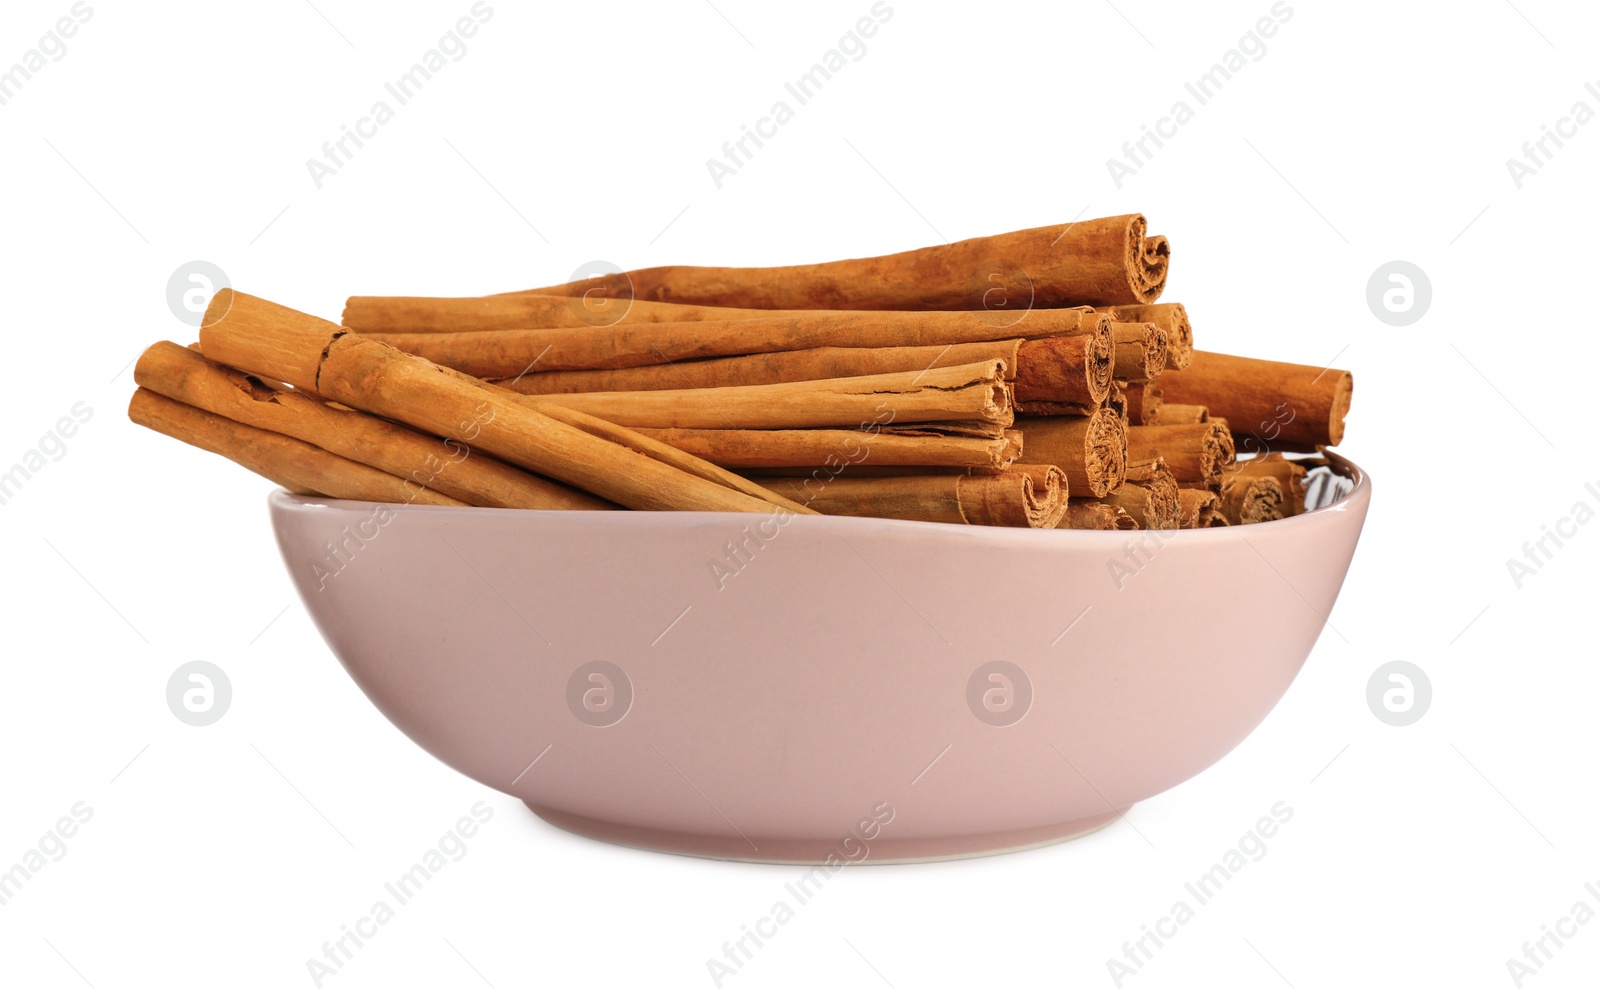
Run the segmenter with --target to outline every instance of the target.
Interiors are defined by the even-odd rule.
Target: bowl
[[[1314,645],[1340,590],[1368,508],[1371,484],[1356,466],[1331,455],[1332,472],[1312,489],[1326,504],[1287,519],[1248,526],[1167,532],[1040,531],[847,517],[519,510],[375,504],[273,493],[268,504],[291,579],[328,644],[372,703],[413,741],[454,769],[521,800],[550,824],[597,839],[661,851],[749,861],[838,864],[954,858],[1034,847],[1088,833],[1208,767],[1246,738],[1284,694]]]

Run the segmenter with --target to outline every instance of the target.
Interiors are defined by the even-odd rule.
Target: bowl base
[[[589,818],[524,802],[541,819],[566,831],[605,842],[642,849],[711,859],[769,864],[820,865],[839,863],[851,865],[917,863],[971,858],[1021,851],[1070,840],[1100,830],[1120,818],[1127,808],[1042,827],[983,834],[894,839],[885,835],[868,843],[855,839],[854,848],[867,847],[868,856],[852,860],[840,840],[784,839],[763,839],[756,843],[738,836],[729,837],[646,828]]]

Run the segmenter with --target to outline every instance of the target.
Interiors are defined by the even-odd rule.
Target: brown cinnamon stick
[[[1102,497],[1119,487],[1124,479],[1127,454],[1127,430],[1121,418],[1109,409],[1101,409],[1088,416],[1043,417],[1023,419],[1021,423],[1024,439],[1022,463],[1054,465],[1064,471],[1074,495]]]
[[[514,379],[496,379],[492,383],[527,395],[597,392],[716,388],[732,386],[774,384],[950,367],[984,361],[1004,361],[1009,380],[1015,380],[1023,339],[912,347],[855,348],[831,347],[765,353],[614,369],[533,372]]]
[[[1222,512],[1221,499],[1218,493],[1207,488],[1192,488],[1184,487],[1179,489],[1179,529],[1203,528],[1229,525],[1228,521]]]
[[[606,297],[601,291],[570,296],[517,293],[480,297],[452,298],[357,296],[348,298],[341,321],[345,327],[364,333],[395,332],[458,332],[569,327],[604,327],[627,323],[688,322],[774,316],[773,311],[652,302],[640,299]]]
[[[1153,323],[1113,322],[1111,327],[1115,348],[1114,377],[1126,381],[1147,381],[1158,376],[1165,367],[1168,345],[1167,334]]]
[[[461,506],[465,503],[383,471],[338,456],[309,443],[188,406],[140,387],[131,398],[128,413],[133,422],[229,459],[296,493],[373,502]]]
[[[1175,370],[1189,367],[1194,350],[1194,344],[1192,328],[1184,306],[1180,303],[1154,303],[1143,305],[1125,305],[1097,307],[1097,311],[1106,312],[1116,321],[1153,323],[1167,334],[1166,368]]]
[[[1172,472],[1160,457],[1132,462],[1128,465],[1125,483],[1101,500],[1121,507],[1144,529],[1166,530],[1178,528],[1180,490]]]
[[[1014,413],[1002,362],[994,360],[960,366],[821,380],[699,389],[514,396],[530,407],[540,409],[557,406],[580,410],[619,425],[670,428],[782,429],[814,427],[858,427],[865,422],[906,423],[972,420],[1008,426]]]
[[[1308,451],[1342,442],[1345,418],[1351,403],[1352,377],[1348,371],[1196,351],[1188,369],[1166,372],[1161,380],[1166,401],[1207,406],[1212,416],[1227,419],[1241,451],[1251,453],[1278,451]]]
[[[491,507],[547,509],[608,509],[616,505],[520,470],[454,440],[443,441],[364,413],[329,406],[306,394],[273,386],[251,375],[211,362],[196,351],[164,341],[147,349],[134,366],[135,383],[173,400],[262,429],[294,437],[339,456],[402,478],[406,484],[434,489],[466,504]]]
[[[986,313],[956,312],[823,312],[755,319],[677,323],[627,323],[605,328],[588,327],[453,333],[378,333],[371,337],[439,364],[484,378],[512,378],[544,371],[623,368],[670,363],[674,361],[831,347],[909,347],[992,341],[997,337],[1033,339],[1101,332],[1109,318],[1085,308],[1033,310],[1018,322],[998,332]]]
[[[1235,462],[1235,447],[1225,423],[1207,422],[1195,424],[1137,426],[1128,429],[1128,454],[1130,461],[1161,457],[1178,481],[1212,483],[1221,478],[1225,469]]]
[[[1018,309],[1086,304],[1152,303],[1160,294],[1165,284],[1170,249],[1165,237],[1149,236],[1144,216],[1132,214],[1018,231],[877,257],[768,268],[672,266],[643,269],[534,291],[543,294],[581,295],[603,291],[607,297],[766,309]]]
[[[627,507],[639,509],[771,512],[773,504],[669,465],[526,408],[518,398],[310,316],[226,288],[214,297],[200,329],[202,351],[209,358],[259,375],[309,389],[343,405],[400,421],[426,432],[467,443],[531,471],[559,480]]]
[[[1307,468],[1300,464],[1287,460],[1279,453],[1270,453],[1261,456],[1239,461],[1230,470],[1231,475],[1237,477],[1272,477],[1278,481],[1283,492],[1283,514],[1290,516],[1305,512]]]
[[[767,484],[778,493],[827,514],[879,517],[966,524],[1038,528],[1054,528],[1067,509],[1067,483],[1059,471],[1047,468],[1016,468],[992,475],[931,475],[863,478],[839,477],[828,480],[767,479]]]
[[[1270,476],[1249,476],[1232,474],[1223,482],[1220,499],[1221,511],[1231,525],[1248,524],[1284,518],[1284,492],[1277,479]]]
[[[1086,498],[1072,498],[1056,528],[1091,530],[1133,530],[1138,528],[1138,522],[1120,506]]]
[[[1002,468],[1014,461],[1022,448],[1021,433],[1009,432],[994,438],[953,436],[932,429],[876,430],[827,429],[774,430],[660,429],[640,427],[635,431],[715,464],[736,468],[801,467],[828,467],[839,471],[856,464],[910,467],[967,467]]]

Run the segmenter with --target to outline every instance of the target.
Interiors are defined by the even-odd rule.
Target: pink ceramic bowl
[[[1290,519],[1252,526],[1176,532],[1037,531],[842,517],[773,517],[716,513],[550,512],[373,504],[272,494],[271,515],[288,569],[325,639],[373,704],[420,746],[471,778],[524,800],[541,817],[571,831],[632,846],[732,859],[791,862],[931,860],[1024,848],[1085,834],[1211,765],[1253,731],[1286,690],[1315,643],[1345,577],[1371,496],[1364,474],[1340,459],[1341,484],[1322,486],[1333,503]]]

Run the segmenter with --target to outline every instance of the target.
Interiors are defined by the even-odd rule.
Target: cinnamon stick
[[[1064,471],[1074,495],[1102,497],[1120,486],[1125,476],[1127,452],[1127,428],[1120,416],[1108,409],[1101,409],[1088,416],[1075,416],[1028,418],[1021,422],[1024,440],[1021,462],[1053,465]]]
[[[606,297],[602,291],[571,296],[518,293],[480,297],[453,298],[353,296],[347,300],[341,324],[362,333],[397,332],[458,332],[569,327],[605,327],[625,323],[689,322],[775,316],[772,311],[653,302],[640,299]]]
[[[302,440],[252,426],[175,401],[140,387],[131,398],[128,413],[133,422],[229,459],[295,493],[374,502],[462,506],[466,503],[383,471],[338,456]]]
[[[1213,416],[1228,420],[1240,449],[1251,454],[1272,451],[1312,451],[1322,446],[1338,445],[1343,439],[1345,417],[1351,403],[1352,377],[1348,371],[1196,351],[1188,369],[1168,372],[1161,379],[1166,401],[1205,405]]]
[[[884,430],[819,429],[780,430],[656,429],[641,427],[635,431],[717,465],[738,468],[796,467],[828,467],[840,470],[855,464],[868,463],[887,466],[930,467],[934,466],[1001,468],[1013,462],[1022,448],[1021,434],[1013,431],[994,438],[951,436],[940,431],[909,429],[891,432]]]
[[[165,341],[147,349],[133,368],[136,384],[171,399],[252,426],[300,439],[339,456],[402,478],[406,484],[431,488],[466,504],[490,507],[545,509],[608,509],[616,506],[579,491],[520,470],[453,440],[443,441],[364,413],[330,406],[306,394],[274,386],[258,378],[205,359],[199,352]]]
[[[1166,369],[1176,370],[1189,367],[1194,350],[1193,332],[1185,307],[1180,303],[1155,303],[1140,305],[1097,306],[1097,311],[1106,312],[1116,321],[1153,323],[1167,334]]]
[[[1248,524],[1284,518],[1284,492],[1278,480],[1270,476],[1249,476],[1232,474],[1223,482],[1220,499],[1221,511],[1231,525]]]
[[[1047,468],[1016,468],[992,475],[932,475],[864,478],[838,477],[828,480],[767,479],[767,484],[779,493],[826,514],[878,517],[967,524],[1053,529],[1067,510],[1067,483],[1061,472]]]
[[[1131,461],[1161,457],[1178,481],[1211,483],[1221,478],[1225,469],[1235,462],[1235,447],[1226,425],[1215,422],[1192,424],[1139,426],[1128,429],[1128,455]]]
[[[1179,529],[1189,529],[1225,526],[1229,523],[1222,511],[1221,498],[1218,493],[1207,488],[1184,488],[1179,489]]]
[[[1101,500],[1122,508],[1144,529],[1164,530],[1178,528],[1180,490],[1172,472],[1160,457],[1129,462],[1125,483]]]
[[[794,428],[854,426],[870,422],[916,423],[973,420],[1009,426],[1014,413],[1002,361],[994,360],[953,367],[808,381],[681,390],[581,393],[514,397],[536,410],[559,406],[587,412],[619,425],[664,428],[790,429]]]
[[[760,385],[849,377],[905,371],[919,371],[996,360],[1004,362],[1009,380],[1015,380],[1023,339],[926,346],[869,348],[825,347],[612,369],[534,372],[517,378],[495,379],[491,383],[528,395],[597,392],[716,388],[743,385]]]
[[[668,323],[628,323],[602,328],[589,327],[449,333],[376,333],[370,337],[432,361],[483,378],[509,378],[546,371],[623,368],[670,363],[674,361],[830,347],[908,347],[992,341],[997,337],[1033,339],[1101,332],[1110,318],[1083,308],[1030,311],[1016,324],[997,331],[987,313],[955,312],[822,312],[754,319]]]
[[[1167,334],[1153,323],[1112,322],[1111,329],[1115,346],[1114,377],[1126,381],[1147,381],[1158,376],[1165,367],[1168,345]]]
[[[1071,498],[1061,521],[1057,523],[1057,528],[1091,530],[1133,530],[1138,528],[1138,523],[1128,512],[1119,506],[1085,498]]]
[[[1285,515],[1291,516],[1305,512],[1307,468],[1298,463],[1286,460],[1281,453],[1271,453],[1236,462],[1230,472],[1235,477],[1272,477],[1278,481],[1283,492],[1283,508]]]
[[[1131,214],[1018,231],[877,257],[768,268],[673,266],[649,268],[537,290],[540,294],[582,295],[601,291],[608,297],[764,309],[831,309],[974,310],[1154,302],[1164,288],[1170,251],[1166,238],[1148,235],[1144,216]]]
[[[679,469],[524,407],[518,398],[316,318],[225,288],[212,299],[199,332],[205,356],[251,373],[310,389],[340,404],[400,421],[420,430],[467,443],[528,470],[559,480],[624,506],[637,509],[771,512],[774,504]]]

